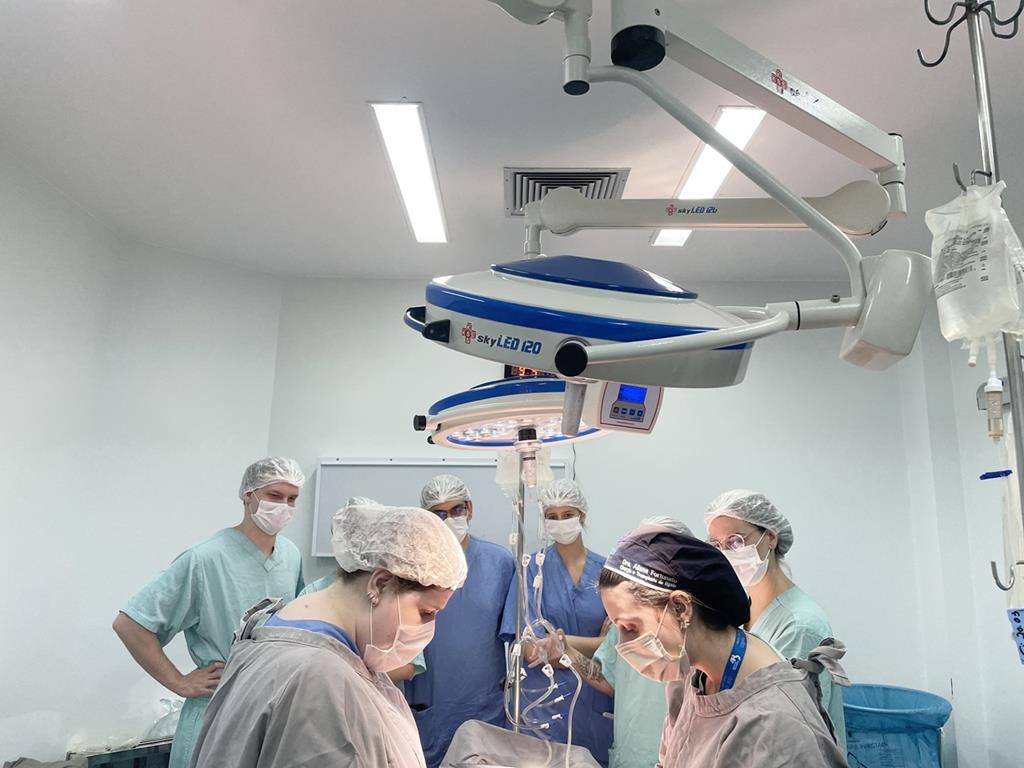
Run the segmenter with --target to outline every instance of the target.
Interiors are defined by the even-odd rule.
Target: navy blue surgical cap
[[[740,627],[750,620],[750,604],[748,596],[730,563],[720,551],[705,542],[676,532],[644,526],[624,537],[606,561],[605,568],[639,585],[662,591],[682,590],[690,594],[706,607],[722,615],[730,625]]]

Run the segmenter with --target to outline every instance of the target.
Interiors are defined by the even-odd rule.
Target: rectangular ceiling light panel
[[[429,143],[421,103],[370,103],[372,108],[407,215],[416,240],[421,243],[447,243],[447,235],[438,182]]]
[[[706,144],[701,144],[698,154],[685,175],[676,194],[676,199],[709,199],[716,195],[733,167],[731,163],[715,150]],[[765,112],[757,108],[745,107],[720,107],[713,123],[715,129],[739,149],[744,149],[763,120]],[[682,229],[663,229],[658,231],[652,243],[656,246],[683,246],[693,231]]]

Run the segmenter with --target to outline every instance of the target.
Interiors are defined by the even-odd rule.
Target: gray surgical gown
[[[382,674],[369,673],[360,657],[339,641],[317,632],[285,627],[252,627],[250,622],[233,646],[222,679],[211,701],[194,752],[192,768],[423,768],[425,764],[415,723],[401,692]]]
[[[662,739],[659,768],[738,768],[748,766],[763,768],[846,768],[847,760],[832,734],[831,724],[822,706],[817,676],[823,669],[829,671],[837,682],[848,684],[838,662],[845,649],[841,647],[816,647],[808,661],[781,662],[755,672],[731,689],[711,695],[700,694],[698,674],[691,680],[669,684],[667,693],[669,710]]]

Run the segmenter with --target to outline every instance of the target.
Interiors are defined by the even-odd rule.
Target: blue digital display
[[[628,385],[620,385],[617,400],[626,402],[643,404],[645,402],[648,389],[642,386]]]

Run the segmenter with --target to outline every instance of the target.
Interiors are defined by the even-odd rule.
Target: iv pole
[[[964,8],[964,15],[947,29],[944,49],[937,60],[930,62],[926,61],[918,49],[920,63],[927,67],[937,66],[944,60],[949,48],[950,36],[955,27],[966,21],[968,32],[976,95],[978,125],[981,145],[982,167],[980,173],[986,176],[990,184],[998,183],[1000,177],[985,48],[982,32],[982,14],[987,15],[992,32],[997,38],[1008,39],[1016,34],[1024,2],[1009,19],[1000,19],[995,14],[993,1],[979,2],[975,0],[954,3],[948,17],[943,20],[933,16],[925,0],[925,12],[931,22],[937,25],[949,23],[958,7]],[[1024,368],[1018,338],[1011,334],[1003,333],[1002,338],[1006,363],[1016,462],[1014,470],[1020,498],[1024,502]],[[1003,584],[996,572],[996,565],[992,562],[993,576],[999,588],[1008,591],[1010,587]],[[1010,586],[1014,579],[1014,567],[1010,566]],[[1009,33],[999,33],[998,28],[1011,27]],[[1020,512],[1024,522],[1024,503]]]

